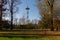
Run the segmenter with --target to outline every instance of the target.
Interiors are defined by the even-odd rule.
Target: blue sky
[[[39,10],[36,5],[37,5],[36,0],[25,0],[21,0],[21,3],[16,6],[19,8],[17,12],[15,13],[14,14],[14,18],[20,19],[21,18],[24,16],[26,19],[27,15],[27,11],[26,10],[27,4],[28,2],[28,7],[30,8],[29,13],[29,19],[32,20],[37,19],[35,20],[40,20],[40,17]],[[10,17],[7,17],[4,19],[9,20],[10,20]],[[25,2],[27,1],[27,3]],[[7,7],[8,7],[8,6],[7,5]],[[14,8],[14,10],[15,10],[15,9]],[[9,12],[8,11],[8,13],[9,13]],[[9,15],[8,14],[8,16],[9,16]]]
[[[34,0],[27,0],[28,1],[28,5],[30,9],[29,12],[29,19],[31,20],[35,19],[39,20],[39,15],[40,17],[39,12],[39,11],[36,5],[36,1]],[[20,1],[22,2],[19,6],[18,4],[19,10],[16,14],[16,18],[22,18],[24,14],[25,19],[26,17],[27,13],[26,15],[27,12],[25,8],[27,7],[27,5],[26,0],[22,0]]]

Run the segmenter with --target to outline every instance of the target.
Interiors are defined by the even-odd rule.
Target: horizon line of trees
[[[51,29],[51,31],[54,31],[55,28],[58,31],[60,29],[60,3],[59,4],[60,0],[37,0],[37,6],[40,12],[41,20],[40,19],[38,24],[32,24],[32,23],[30,23],[26,25],[23,25],[21,26],[22,28],[26,28],[27,27],[27,28],[32,28],[33,29],[34,27],[38,29]],[[19,0],[0,0],[0,29],[4,27],[4,25],[7,25],[8,24],[8,27],[6,26],[5,27],[9,28],[9,25],[11,30],[13,30],[14,27],[15,26],[17,27],[17,25],[15,25],[13,23],[14,16],[13,16],[17,12],[17,10],[15,10],[16,7],[19,3],[21,3],[21,2],[19,2]],[[1,19],[7,15],[6,13],[9,12],[11,18],[11,21],[10,22],[11,25],[8,24],[8,22],[7,21],[4,21]],[[20,27],[20,25],[18,25],[18,28]],[[8,7],[7,7],[8,4]],[[7,23],[5,24],[5,23]],[[25,27],[24,27],[25,26]],[[29,26],[29,27],[28,27]]]

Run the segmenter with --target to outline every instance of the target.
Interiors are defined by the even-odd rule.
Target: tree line
[[[0,28],[4,27],[3,24],[4,25],[8,25],[8,26],[4,26],[7,28],[9,28],[9,24],[8,23],[8,21],[2,21],[2,18],[6,16],[4,15],[8,15],[6,13],[8,10],[11,18],[10,25],[11,23],[10,27],[11,31],[14,27],[15,26],[19,28],[21,26],[22,29],[51,29],[51,31],[54,31],[54,29],[59,30],[60,28],[60,2],[59,4],[60,0],[38,0],[36,1],[38,9],[39,9],[40,15],[41,16],[40,19],[42,20],[39,20],[38,24],[34,24],[30,23],[26,25],[18,25],[18,26],[13,24],[13,20],[14,16],[13,17],[14,13],[18,10],[15,10],[16,6],[20,3],[22,3],[18,1],[20,0],[0,0]],[[8,5],[8,6],[7,7],[7,5]],[[26,27],[25,28],[25,26],[26,26]],[[29,27],[28,28],[28,26],[29,26]]]

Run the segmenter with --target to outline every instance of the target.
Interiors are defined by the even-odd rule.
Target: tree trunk
[[[3,25],[2,20],[2,3],[1,1],[0,8],[0,30],[2,30],[2,25],[3,27],[2,23]]]
[[[11,15],[11,31],[13,28],[13,0],[11,0],[11,5],[10,9]]]
[[[51,6],[50,5],[51,17],[51,31],[54,31],[53,22],[53,2]]]

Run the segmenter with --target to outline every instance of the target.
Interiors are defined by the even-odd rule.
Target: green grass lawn
[[[24,36],[21,36],[23,37],[0,37],[0,40],[60,40],[60,36],[43,36],[33,37],[35,36],[31,37],[26,36],[28,37]]]

